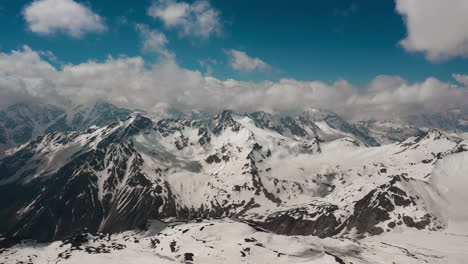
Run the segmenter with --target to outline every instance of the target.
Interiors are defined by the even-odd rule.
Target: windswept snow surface
[[[433,183],[445,197],[444,210],[453,224],[460,226],[460,223],[468,222],[468,210],[467,206],[468,196],[468,152],[461,152],[459,153],[455,153],[445,158],[437,163],[432,173],[432,179]],[[466,229],[468,232],[468,225],[466,225]]]
[[[57,263],[86,263],[90,264],[121,263],[284,263],[315,263],[319,264],[366,263],[372,264],[401,263],[409,264],[424,263],[438,263],[463,264],[468,257],[468,234],[455,234],[443,232],[412,231],[404,233],[395,233],[371,237],[359,241],[348,239],[327,238],[323,239],[313,236],[283,236],[262,231],[245,223],[225,219],[223,220],[208,220],[193,222],[184,222],[164,223],[155,221],[145,230],[131,231],[110,235],[99,235],[93,236],[86,234],[76,236],[68,240],[42,244],[27,242],[5,249],[0,249],[0,263],[32,263],[36,264]]]

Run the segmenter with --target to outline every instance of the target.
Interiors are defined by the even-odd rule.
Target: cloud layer
[[[37,0],[26,6],[23,12],[24,18],[28,24],[30,30],[35,33],[43,35],[52,35],[61,32],[77,38],[82,36],[87,33],[92,32],[101,32],[106,30],[103,20],[100,16],[96,14],[89,8],[72,0]]]
[[[468,57],[468,18],[467,14],[468,6],[468,1],[464,0],[451,0],[447,1],[435,0],[396,0],[396,9],[404,18],[407,29],[407,37],[399,42],[405,49],[412,52],[423,52],[430,61],[439,61],[459,56],[464,57]]]
[[[229,59],[229,63],[232,68],[236,70],[244,71],[249,72],[257,70],[263,71],[269,69],[270,67],[267,63],[262,60],[258,58],[251,57],[244,52],[237,50],[231,49],[226,51],[227,56],[228,55]]]
[[[207,38],[214,34],[220,34],[222,30],[222,24],[220,21],[220,12],[211,6],[209,2],[205,0],[196,1],[192,3],[180,2],[176,0],[155,0],[148,10],[148,15],[156,19],[161,20],[166,27],[176,29],[183,36],[192,36],[196,37]]]
[[[339,80],[331,84],[318,81],[299,81],[291,79],[283,79],[277,82],[246,82],[229,79],[224,81],[204,75],[200,72],[181,68],[170,58],[164,59],[153,65],[146,65],[142,57],[129,57],[109,58],[102,62],[91,61],[76,65],[67,65],[57,69],[41,58],[41,54],[25,46],[22,50],[5,53],[0,53],[0,107],[25,99],[56,100],[63,98],[73,98],[78,102],[88,102],[100,98],[124,107],[143,109],[149,111],[165,111],[172,108],[187,112],[194,111],[217,111],[223,109],[246,111],[264,110],[272,112],[283,112],[300,111],[308,107],[318,107],[332,110],[349,118],[368,117],[391,117],[422,112],[441,111],[456,108],[462,108],[468,112],[468,89],[465,85],[446,83],[431,77],[420,83],[409,83],[397,76],[377,76],[365,90],[357,88],[345,80]]]

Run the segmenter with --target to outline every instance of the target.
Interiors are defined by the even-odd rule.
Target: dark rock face
[[[290,235],[312,235],[322,237],[332,236],[336,234],[336,230],[340,223],[338,221],[333,212],[339,208],[334,205],[318,205],[314,207],[315,211],[310,212],[306,209],[302,208],[293,209],[268,216],[265,221],[261,225],[267,229],[275,232],[276,233]],[[308,220],[313,219],[315,220]]]
[[[357,229],[357,233],[360,234],[367,232],[377,235],[383,232],[382,228],[376,227],[376,225],[387,220],[391,219],[389,212],[393,211],[395,208],[391,200],[386,195],[382,194],[377,194],[378,191],[374,190],[368,194],[362,199],[357,202],[354,206],[354,213],[351,217],[347,219],[344,224],[349,231],[354,227]]]
[[[227,111],[224,111],[220,114],[216,116],[214,120],[215,124],[213,131],[214,134],[219,134],[223,131],[227,129],[231,129],[234,133],[240,130],[241,125],[232,118],[233,112],[234,111],[225,110]]]
[[[0,186],[0,214],[5,216],[1,230],[2,234],[30,237],[42,241],[61,239],[80,231],[95,233],[99,231],[114,232],[143,226],[148,218],[155,218],[159,217],[158,208],[163,205],[163,201],[156,191],[156,187],[148,182],[138,169],[138,159],[134,159],[130,166],[130,179],[127,184],[136,188],[126,189],[117,186],[122,180],[124,170],[117,170],[113,172],[104,184],[108,193],[100,199],[97,187],[97,177],[93,172],[80,170],[86,164],[90,164],[96,169],[104,165],[102,160],[96,160],[96,153],[85,153],[65,166],[48,180],[36,180],[24,185],[9,184]],[[126,157],[113,162],[121,169],[125,169]],[[106,150],[106,155],[113,150]]]
[[[184,253],[184,259],[187,261],[193,261],[194,254],[192,253]]]

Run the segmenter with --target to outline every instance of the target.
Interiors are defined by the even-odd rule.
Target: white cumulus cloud
[[[155,0],[148,10],[148,14],[152,17],[161,20],[167,28],[177,29],[182,36],[192,36],[204,38],[208,38],[213,34],[220,34],[222,30],[222,24],[220,20],[220,13],[217,9],[213,8],[209,2],[205,0],[199,0],[192,3],[180,2],[176,0]]]
[[[73,37],[78,38],[89,32],[101,32],[106,30],[103,20],[99,15],[95,13],[88,7],[73,0],[36,0],[24,8],[23,13],[24,18],[26,21],[30,30],[35,33],[43,35],[52,35],[61,32],[69,35]]]
[[[454,108],[463,109],[463,111],[468,111],[468,87],[441,81],[432,77],[427,77],[424,81],[415,83],[410,83],[398,76],[377,76],[370,84],[367,91],[354,95],[347,100],[347,104],[354,106],[353,111],[359,111],[363,114],[368,115],[386,115],[392,113],[396,116],[414,114],[444,112]]]
[[[270,67],[267,63],[262,60],[258,58],[251,57],[244,52],[242,51],[231,49],[232,50],[227,50],[226,53],[227,54],[229,58],[229,62],[231,67],[236,70],[251,72],[251,71],[258,70],[263,71],[270,68]]]
[[[468,1],[464,0],[396,0],[396,10],[403,16],[407,30],[407,36],[399,42],[405,49],[411,52],[423,52],[428,60],[435,61],[445,60],[456,56],[468,57],[468,18],[467,14],[468,8]]]
[[[242,81],[231,79],[221,80],[196,71],[185,69],[176,64],[173,59],[161,60],[155,64],[148,64],[140,57],[110,57],[103,61],[90,61],[79,64],[67,64],[56,69],[41,57],[42,52],[35,51],[25,46],[22,50],[0,53],[0,108],[26,99],[49,100],[59,100],[63,98],[71,98],[80,103],[90,102],[99,98],[123,107],[153,111],[162,111],[171,107],[183,112],[198,111],[218,111],[224,109],[243,111],[297,112],[309,107],[329,109],[348,118],[391,117],[435,111],[446,111],[455,108],[468,112],[468,89],[466,85],[444,82],[431,77],[421,82],[411,83],[397,76],[377,76],[366,89],[359,89],[345,80],[338,80],[332,83],[326,83],[319,81],[300,81],[292,79],[282,79],[276,82],[268,81],[256,82]]]

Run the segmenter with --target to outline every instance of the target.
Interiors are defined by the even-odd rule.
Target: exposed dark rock
[[[193,260],[194,254],[192,253],[184,253],[184,260],[187,261],[193,261],[194,259]]]
[[[409,227],[414,227],[418,229],[423,229],[430,224],[431,220],[431,215],[427,214],[419,221],[415,221],[412,217],[408,216],[403,216],[403,222]]]
[[[334,257],[335,261],[340,264],[346,264],[346,262],[342,259],[333,254],[330,253],[325,251],[325,254],[329,255],[333,257]]]
[[[362,234],[379,235],[385,231],[376,225],[391,219],[391,213],[395,210],[395,206],[400,206],[405,207],[417,205],[413,198],[396,185],[409,181],[405,176],[395,176],[388,182],[371,191],[361,199],[354,203],[354,208],[350,215],[341,223],[334,213],[340,211],[337,205],[319,205],[311,204],[307,206],[275,213],[268,216],[260,225],[267,229],[279,234],[296,235],[313,235],[321,237],[333,236],[342,233],[346,233],[355,230],[357,234]],[[403,222],[409,227],[414,227],[419,229],[423,229],[430,225],[433,218],[430,214],[426,214],[423,218],[416,221],[410,216],[403,215]],[[394,228],[396,225],[393,221],[388,223],[389,228]]]
[[[340,225],[333,213],[338,207],[334,205],[321,205],[316,207],[311,211],[301,208],[285,211],[268,216],[261,225],[267,229],[279,234],[294,235],[312,235],[322,237],[332,236],[332,235],[336,234],[336,228]],[[307,220],[309,219],[315,219],[313,220]]]
[[[208,156],[205,160],[207,163],[212,164],[213,162],[218,163],[222,162],[221,161],[221,159],[215,154]]]

